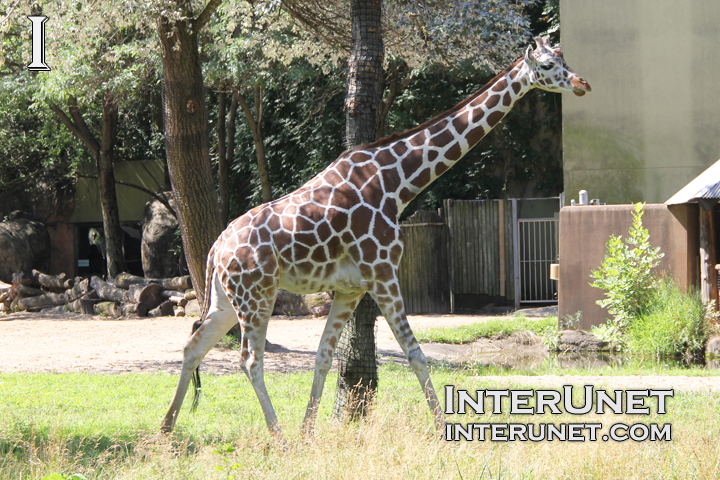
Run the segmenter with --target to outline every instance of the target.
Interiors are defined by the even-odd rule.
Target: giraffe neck
[[[520,59],[501,73],[480,90],[449,111],[395,139],[391,138],[389,143],[379,142],[375,156],[382,167],[384,158],[390,159],[385,150],[393,156],[399,182],[384,182],[386,193],[394,198],[398,208],[398,215],[407,207],[408,203],[459,160],[497,125],[523,95],[532,88],[530,79],[531,71],[524,62]],[[389,164],[380,168],[392,168]]]

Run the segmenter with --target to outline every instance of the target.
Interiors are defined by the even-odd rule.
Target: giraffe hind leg
[[[181,407],[191,380],[199,380],[198,366],[208,352],[227,332],[238,320],[237,316],[228,299],[217,276],[214,276],[210,305],[206,319],[191,335],[184,348],[183,362],[179,381],[170,407],[161,425],[161,431],[168,433],[173,430],[179,411]],[[199,382],[195,387],[200,387]],[[196,390],[196,394],[200,392]]]

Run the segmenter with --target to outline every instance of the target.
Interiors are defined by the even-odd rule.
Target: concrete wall
[[[583,97],[563,95],[564,190],[567,196],[566,205],[582,189],[587,190],[591,198],[614,204],[637,202],[662,203],[720,157],[720,95],[716,94],[720,70],[720,56],[717,51],[720,40],[720,0],[561,0],[562,48],[569,65],[592,85],[593,92]]]
[[[632,221],[633,205],[565,207],[560,210],[559,260],[560,276],[558,287],[559,316],[574,315],[577,311],[582,311],[582,323],[575,328],[589,329],[591,325],[603,324],[609,316],[606,310],[597,305],[596,301],[604,298],[604,291],[591,286],[590,272],[599,268],[605,255],[605,245],[611,234],[627,237]],[[697,286],[699,281],[698,207],[695,203],[668,207],[662,204],[647,204],[644,208],[643,224],[650,234],[649,241],[653,247],[659,246],[665,255],[659,267],[677,280],[681,287]]]

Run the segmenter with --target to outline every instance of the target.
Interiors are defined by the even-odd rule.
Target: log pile
[[[196,297],[191,285],[189,276],[155,279],[140,277],[124,273],[120,274],[114,279],[103,280],[99,277],[68,279],[65,274],[50,275],[34,270],[30,273],[20,272],[13,274],[11,284],[0,282],[0,312],[28,311],[35,312],[50,309],[54,312],[64,311],[113,317],[128,316],[184,316],[187,302]]]

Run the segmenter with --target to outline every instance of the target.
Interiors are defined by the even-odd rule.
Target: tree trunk
[[[187,19],[184,11],[181,20],[175,20],[162,16],[157,20],[162,53],[165,143],[169,174],[177,206],[178,219],[189,271],[200,301],[204,301],[205,268],[208,252],[222,230],[222,226],[209,153],[208,124],[203,80],[198,45],[198,34],[219,4],[221,0],[211,0],[197,19]]]
[[[236,115],[238,104],[237,99],[232,94],[229,112],[227,108],[227,92],[221,92],[219,97],[218,116],[218,185],[220,212],[222,225],[227,225],[229,221],[229,206],[230,202],[229,193],[229,183],[230,169],[234,157],[235,143],[235,133]]]
[[[382,0],[351,0],[352,44],[349,62],[347,88],[345,103],[346,125],[346,136],[345,141],[347,148],[375,141],[382,87],[384,50],[381,27]],[[341,367],[338,379],[338,387],[334,411],[336,416],[354,418],[365,414],[367,404],[374,396],[378,379],[375,351],[375,322],[379,309],[371,297],[366,295],[344,327],[339,344],[338,355]]]
[[[260,86],[255,86],[253,90],[254,99],[255,115],[254,116],[248,104],[238,90],[234,89],[234,96],[242,109],[248,123],[253,134],[253,138],[256,154],[257,163],[263,201],[266,203],[272,200],[272,196],[271,185],[268,166],[264,148],[264,140],[262,134],[263,94],[262,90]]]
[[[375,323],[380,311],[375,302],[370,295],[366,294],[345,326],[338,344],[337,351],[339,362],[339,370],[337,392],[333,414],[334,418],[345,418],[354,420],[365,415],[374,398],[378,381],[377,366],[375,352]]]
[[[103,116],[102,135],[100,151],[96,159],[98,174],[98,186],[100,193],[105,241],[106,245],[106,261],[108,278],[113,278],[122,271],[126,270],[123,253],[123,236],[120,224],[113,165],[113,153],[117,136],[118,106],[117,98],[107,93],[103,99]]]
[[[117,98],[109,93],[104,95],[102,103],[103,113],[102,137],[99,143],[85,122],[75,99],[71,98],[68,106],[69,116],[57,106],[51,103],[49,105],[69,130],[88,147],[98,169],[98,187],[101,200],[104,233],[106,244],[106,261],[108,276],[113,277],[118,273],[125,270],[122,248],[122,231],[120,226],[113,166],[113,153],[117,135],[118,107]]]
[[[358,145],[375,141],[382,90],[384,50],[381,27],[382,0],[351,0],[352,43],[348,67],[347,91],[345,100],[346,130],[345,140],[347,148],[352,148]]]

